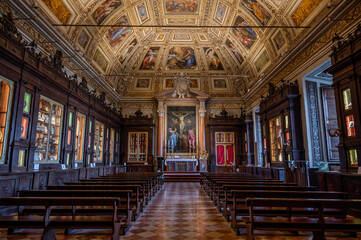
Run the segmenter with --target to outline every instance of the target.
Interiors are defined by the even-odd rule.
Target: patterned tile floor
[[[154,240],[172,239],[176,240],[193,239],[201,240],[206,239],[214,240],[218,239],[222,240],[245,239],[245,235],[236,236],[230,227],[230,223],[226,222],[219,212],[216,209],[206,194],[200,188],[199,183],[165,183],[164,187],[151,202],[141,216],[133,225],[130,231],[119,239],[134,240],[139,240],[143,239]],[[292,236],[287,232],[274,232],[256,231],[256,240],[304,240],[312,239],[311,232],[301,232],[298,237]],[[76,240],[97,240],[110,239],[109,235],[109,231],[96,232],[80,231],[76,235],[64,236],[60,229],[57,233],[57,239]],[[21,234],[7,235],[6,230],[0,228],[0,240],[5,239],[27,240],[40,239],[39,232],[29,232]],[[357,238],[349,238],[347,234],[342,234],[329,233],[332,235],[327,235],[327,239],[341,239],[348,240]],[[361,239],[359,234],[357,239]]]

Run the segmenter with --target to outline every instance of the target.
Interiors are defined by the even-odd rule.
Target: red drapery
[[[218,145],[217,148],[217,165],[224,165],[225,161],[224,160],[224,146],[222,145]]]
[[[226,147],[226,151],[227,157],[226,161],[228,165],[233,165],[234,163],[233,148],[233,146],[231,145],[227,145]]]

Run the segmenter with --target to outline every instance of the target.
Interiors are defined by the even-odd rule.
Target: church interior
[[[0,0],[0,239],[248,239],[316,239],[361,239],[361,136],[361,1],[356,0],[12,0]]]

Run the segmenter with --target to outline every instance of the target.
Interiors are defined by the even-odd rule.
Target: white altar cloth
[[[165,159],[164,165],[167,166],[167,162],[196,162],[196,166],[198,166],[198,159],[186,159],[176,158],[172,158],[170,159]]]

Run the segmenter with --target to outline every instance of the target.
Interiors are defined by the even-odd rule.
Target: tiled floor
[[[233,232],[230,226],[216,209],[206,194],[200,188],[199,183],[165,183],[164,187],[151,202],[138,220],[133,225],[131,229],[126,235],[121,237],[121,239],[134,240],[147,239],[152,240],[175,239],[183,240],[194,239],[225,239],[229,240],[236,239],[245,239],[245,236],[236,236]],[[311,233],[307,232],[301,232],[299,237],[290,236],[287,232],[256,232],[256,240],[301,240],[312,239]],[[87,232],[69,236],[64,236],[62,231],[57,231],[57,239],[77,240],[100,239],[110,239],[108,232],[103,232],[91,233]],[[26,240],[39,239],[40,236],[37,232],[25,234],[7,235],[5,229],[0,229],[0,239],[21,239]],[[326,239],[342,239],[347,240],[356,238],[350,238],[345,234],[338,234],[330,233],[333,235],[328,235]],[[358,239],[361,239],[360,234]]]

